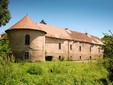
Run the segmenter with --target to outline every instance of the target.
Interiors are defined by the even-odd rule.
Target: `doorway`
[[[52,61],[53,56],[46,56],[45,59],[47,61]]]

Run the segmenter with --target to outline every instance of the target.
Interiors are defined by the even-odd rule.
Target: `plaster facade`
[[[75,61],[84,60],[82,61],[87,60],[93,59],[93,60],[104,57],[103,56],[103,51],[101,48],[102,43],[100,39],[94,36],[92,36],[87,34],[76,32],[67,29],[57,28],[59,27],[50,26],[44,23],[40,23],[38,24],[34,22],[27,16],[25,16],[25,17],[10,28],[7,30],[6,31],[9,37],[10,45],[10,47],[14,56],[16,61],[27,60],[33,62],[37,61],[54,60],[62,60],[60,59],[67,60],[73,60]]]
[[[9,35],[10,47],[14,56],[15,56],[16,61],[26,60],[34,62],[35,61],[44,61],[45,59],[45,35],[44,37],[45,33],[40,31],[34,30],[10,30],[12,31],[7,31],[8,35]],[[25,44],[25,36],[28,35],[30,36],[30,44],[28,45]],[[26,57],[28,56],[28,58],[24,58]],[[25,53],[29,52],[28,53],[28,54]]]

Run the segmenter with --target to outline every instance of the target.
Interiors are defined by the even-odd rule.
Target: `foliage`
[[[104,44],[103,49],[104,49],[104,53],[105,57],[113,58],[113,35],[111,31],[109,32],[112,34],[108,34],[104,33],[104,38],[103,36],[102,40]]]
[[[16,63],[6,62],[2,60],[0,62],[0,85],[106,85],[102,82],[106,82],[109,83],[108,79],[107,81],[107,76],[108,72],[106,70],[103,66],[101,62],[97,62],[79,63],[67,61],[61,61],[63,62],[58,61],[54,62],[55,61],[48,62],[30,63],[24,62],[20,63]]]
[[[106,68],[109,73],[108,75],[108,79],[112,82],[113,82],[113,59],[109,58],[106,58],[104,62],[103,61],[103,66]]]
[[[109,72],[108,77],[109,81],[113,82],[113,34],[109,29],[110,34],[104,33],[104,38],[103,36],[102,40],[104,44],[103,48],[104,50],[105,61],[104,61],[103,65],[107,70]]]
[[[27,73],[34,75],[41,75],[43,72],[42,68],[39,66],[34,66],[36,65],[32,66],[27,70]]]
[[[10,13],[8,9],[8,0],[0,0],[0,27],[6,25],[6,23],[8,23],[11,17]]]
[[[9,47],[9,42],[6,32],[4,35],[5,38],[4,39],[0,39],[0,56],[3,57],[9,57],[7,56],[11,53],[11,49]]]

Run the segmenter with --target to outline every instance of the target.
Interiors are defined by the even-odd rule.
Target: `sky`
[[[0,34],[4,33],[5,29],[6,30],[23,18],[23,17],[27,15],[31,18],[36,22],[38,23],[43,19],[47,24],[63,28],[67,28],[71,30],[80,32],[85,33],[87,33],[98,37],[101,38],[104,36],[103,33],[109,33],[108,29],[109,31],[110,29],[113,33],[113,0],[9,0],[9,4],[8,7],[12,17],[7,25],[5,26],[0,27]]]

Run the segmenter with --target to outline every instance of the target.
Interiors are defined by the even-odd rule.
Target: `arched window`
[[[25,37],[25,45],[29,45],[30,43],[30,36],[27,34]]]

